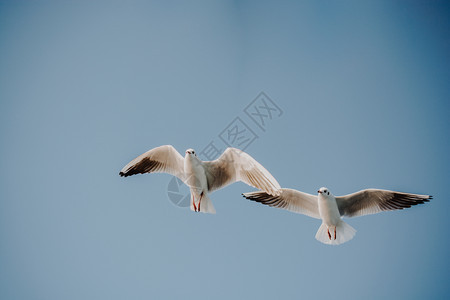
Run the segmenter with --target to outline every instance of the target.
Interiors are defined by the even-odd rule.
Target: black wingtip
[[[121,177],[125,177],[126,176],[124,172],[120,171],[119,174]]]
[[[244,195],[246,194],[244,193],[240,194],[246,199],[251,200],[252,199],[251,196]]]

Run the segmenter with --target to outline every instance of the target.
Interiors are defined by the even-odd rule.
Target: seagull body
[[[368,189],[344,196],[335,197],[327,188],[323,187],[318,190],[318,196],[305,193],[292,189],[283,188],[281,194],[277,196],[270,195],[261,191],[246,193],[242,194],[247,199],[271,206],[288,210],[322,220],[322,223],[315,236],[317,240],[325,244],[336,245],[344,243],[350,240],[354,237],[356,230],[342,220],[342,217],[352,217],[378,213],[379,212],[393,210],[399,210],[429,201],[432,197],[428,195],[418,195],[378,189]]]
[[[248,154],[235,148],[227,148],[219,158],[213,161],[201,161],[197,156],[193,149],[186,150],[184,159],[171,145],[165,145],[150,150],[134,159],[123,168],[118,174],[125,177],[138,174],[157,172],[163,172],[176,176],[189,186],[191,194],[191,203],[190,207],[193,211],[209,213],[216,213],[209,196],[210,193],[237,181],[241,181],[256,188],[263,190],[269,195],[275,196],[281,194],[281,187],[273,176],[260,164]]]
[[[334,241],[336,238],[336,226],[340,223],[341,219],[338,207],[336,201],[332,195],[327,197],[322,194],[321,189],[318,192],[318,206],[319,214],[327,228],[328,235],[330,236],[329,227],[334,228]]]

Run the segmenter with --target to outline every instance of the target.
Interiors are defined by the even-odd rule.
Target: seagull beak
[[[322,193],[319,189],[318,192],[319,193],[321,194]]]

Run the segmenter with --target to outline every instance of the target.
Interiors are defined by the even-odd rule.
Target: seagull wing
[[[386,190],[374,189],[366,189],[346,196],[336,197],[336,200],[341,216],[352,217],[378,213],[379,212],[393,210],[399,210],[427,202],[433,197],[429,195],[421,195],[398,192]]]
[[[138,174],[157,172],[164,172],[176,176],[182,180],[184,180],[184,159],[176,150],[172,145],[165,145],[150,150],[134,159],[123,168],[118,174],[125,177]]]
[[[213,191],[219,189],[237,181],[241,181],[253,187],[263,190],[272,195],[276,195],[280,193],[281,187],[274,177],[260,164],[248,154],[236,148],[227,148],[221,156],[217,160],[211,161],[203,162],[207,179],[208,187],[208,191]]]
[[[292,189],[283,188],[282,193],[278,196],[273,196],[261,191],[247,193],[241,194],[247,199],[267,205],[291,211],[297,213],[306,215],[315,218],[320,219],[317,196],[305,193]]]

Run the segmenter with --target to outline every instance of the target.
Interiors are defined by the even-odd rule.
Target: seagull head
[[[326,195],[330,195],[330,193],[328,189],[329,188],[323,187],[321,187],[318,191],[319,194]]]
[[[190,148],[191,149],[187,149],[185,152],[186,155],[191,155],[196,156],[196,154],[195,150]]]

